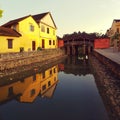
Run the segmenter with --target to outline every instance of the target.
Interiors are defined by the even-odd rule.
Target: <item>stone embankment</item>
[[[102,96],[104,104],[105,104],[106,109],[108,112],[108,113],[110,120],[119,120],[120,116],[120,79],[118,78],[113,77],[113,74],[108,67],[105,66],[101,61],[102,60],[98,61],[98,56],[97,58],[94,56],[90,56],[90,60],[95,76],[96,83],[100,94]]]
[[[0,72],[2,73],[4,71],[11,69],[17,68],[23,66],[29,65],[30,66],[34,63],[38,63],[42,65],[44,63],[46,63],[52,61],[56,59],[64,56],[65,55],[63,50],[62,50],[58,48],[59,49],[50,49],[39,51],[22,52],[20,53],[12,53],[0,54]]]
[[[94,51],[94,56],[96,56],[96,57],[100,62],[106,66],[106,68],[112,72],[112,76],[113,75],[119,79],[120,79],[120,63],[117,61],[113,61],[117,58],[113,58],[113,60],[108,57],[105,56],[107,55],[104,55],[101,53]],[[112,54],[108,53],[106,54],[110,54],[112,57]],[[119,54],[118,55],[119,57]],[[114,55],[114,57],[115,57],[115,56]],[[118,57],[118,59],[119,59],[119,58]]]

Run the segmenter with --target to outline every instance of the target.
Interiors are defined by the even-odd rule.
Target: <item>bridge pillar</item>
[[[71,47],[67,46],[67,55],[70,55],[70,48]]]
[[[91,53],[91,46],[88,46],[88,53]]]
[[[83,45],[83,54],[86,54],[86,45]]]
[[[75,46],[72,46],[72,55],[75,55],[76,53],[76,51]]]

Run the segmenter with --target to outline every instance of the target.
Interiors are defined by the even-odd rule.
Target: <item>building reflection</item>
[[[1,104],[8,101],[12,99],[15,99],[21,102],[33,102],[36,98],[38,95],[44,97],[50,98],[52,97],[55,90],[56,86],[58,82],[58,65],[56,65],[44,71],[33,75],[18,81],[8,84],[9,82],[0,87],[0,102]]]

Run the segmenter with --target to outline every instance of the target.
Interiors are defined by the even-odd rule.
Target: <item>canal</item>
[[[88,60],[83,60],[73,57],[71,58],[67,58],[62,61],[52,65],[52,64],[47,66],[50,66],[41,70],[36,67],[33,72],[29,75],[27,73],[26,77],[22,78],[21,79],[21,74],[18,75],[18,80],[17,78],[12,76],[6,77],[6,79],[0,79],[0,120],[109,120],[107,114],[107,112],[104,105],[101,97],[98,91],[97,85],[96,85],[94,76]]]

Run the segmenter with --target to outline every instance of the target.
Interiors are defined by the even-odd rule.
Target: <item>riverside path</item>
[[[99,53],[100,54],[101,54],[106,57],[110,59],[110,60],[115,62],[120,65],[120,52],[116,51],[113,51],[113,48],[108,48],[106,49],[97,49],[93,50]]]

